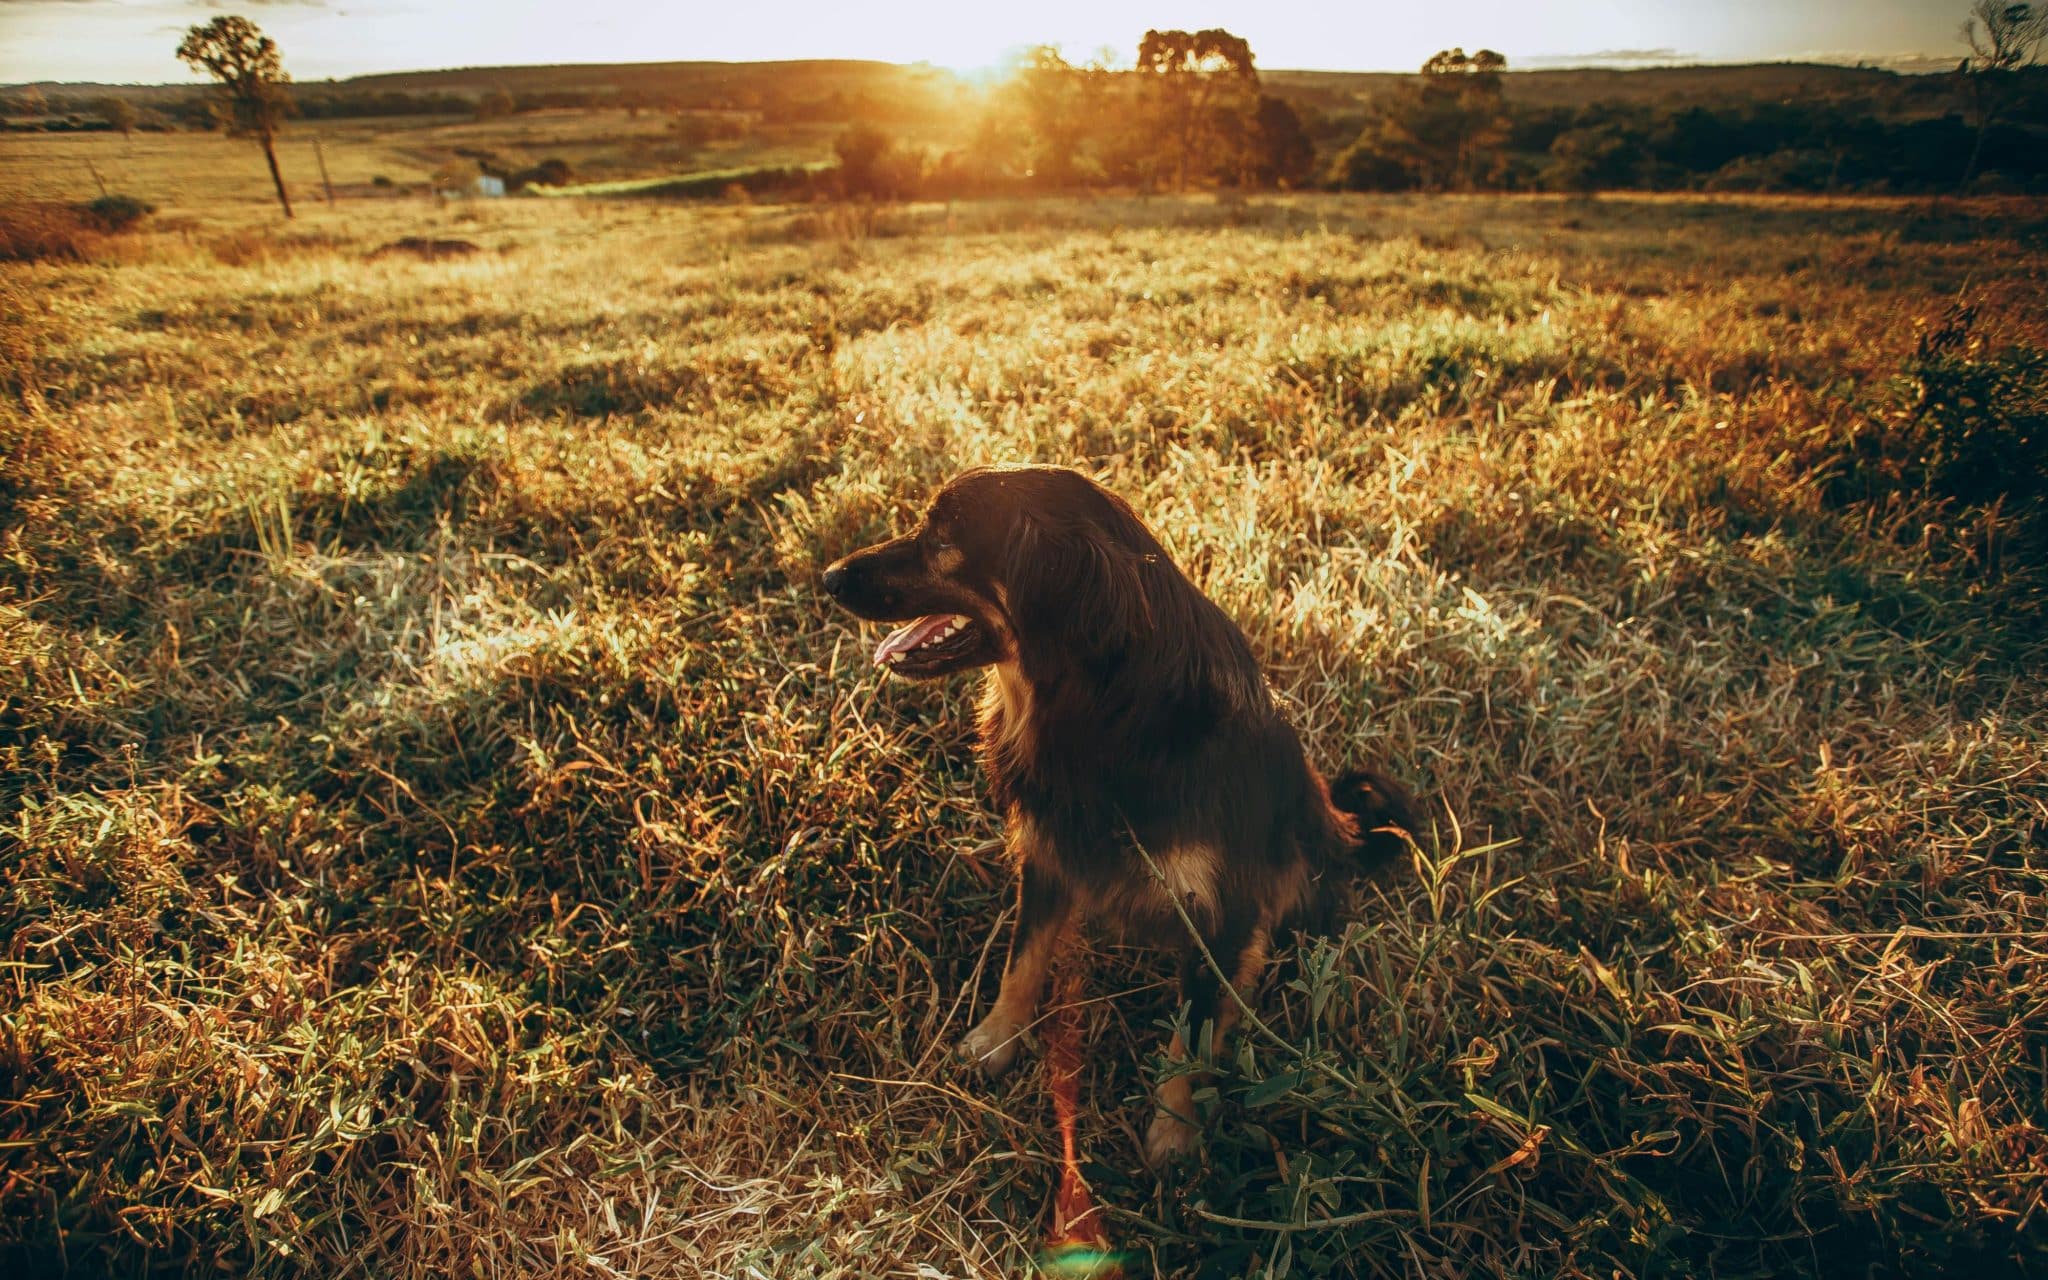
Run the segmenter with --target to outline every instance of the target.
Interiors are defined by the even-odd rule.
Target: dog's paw
[[[1161,1110],[1156,1114],[1149,1127],[1145,1138],[1144,1151],[1147,1164],[1154,1169],[1160,1169],[1191,1154],[1199,1143],[1199,1133],[1192,1124],[1178,1116]]]
[[[965,1035],[959,1043],[956,1053],[960,1059],[979,1068],[984,1074],[993,1077],[1002,1074],[1014,1063],[1023,1042],[1023,1028],[993,1013]]]

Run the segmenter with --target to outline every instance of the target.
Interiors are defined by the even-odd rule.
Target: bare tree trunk
[[[1182,106],[1177,155],[1176,182],[1176,194],[1185,194],[1187,186],[1187,174],[1189,154],[1192,144],[1192,110],[1184,100]]]
[[[1958,186],[1959,191],[1966,190],[1976,174],[1990,121],[1987,117],[1980,119],[1973,146]]]
[[[274,149],[274,141],[272,133],[267,129],[260,135],[264,152],[277,194],[285,216],[290,220],[294,216],[285,185],[282,179]]]
[[[1966,189],[1976,174],[1985,140],[1994,112],[1994,104],[1988,99],[1989,88],[1983,81],[1984,71],[1972,72],[1973,101],[1977,116],[1977,127],[1973,146],[1958,186],[1958,192]]]

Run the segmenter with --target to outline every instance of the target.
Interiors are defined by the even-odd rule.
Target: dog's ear
[[[1020,637],[1040,638],[1071,653],[1093,654],[1114,653],[1128,648],[1151,633],[1152,619],[1139,555],[1111,541],[1102,531],[1085,522],[1051,522],[1026,514],[1017,521],[1004,571],[1004,587],[1015,630]]]

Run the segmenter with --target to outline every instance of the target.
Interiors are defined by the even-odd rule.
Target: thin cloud
[[[1700,55],[1668,47],[1647,49],[1612,49],[1576,54],[1531,55],[1511,60],[1511,65],[1551,69],[1577,68],[1628,67],[1700,62]]]
[[[1908,75],[1953,70],[1958,59],[1953,55],[1918,53],[1878,53],[1847,51],[1796,51],[1747,59],[1711,58],[1670,47],[1648,49],[1612,49],[1580,54],[1525,55],[1511,60],[1511,65],[1520,69],[1630,69],[1682,65],[1721,65],[1761,63],[1803,63],[1883,69]]]
[[[1885,53],[1827,51],[1786,54],[1786,60],[1837,65],[1873,67],[1902,73],[1917,74],[1953,71],[1961,58],[1959,54],[1934,54],[1921,52]]]

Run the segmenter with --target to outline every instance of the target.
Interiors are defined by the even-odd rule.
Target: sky
[[[50,80],[173,84],[191,79],[172,54],[184,28],[227,11],[248,16],[278,41],[287,71],[301,81],[385,71],[541,63],[852,58],[931,63],[969,71],[998,65],[1023,46],[1054,43],[1078,61],[1106,48],[1127,62],[1146,28],[1224,27],[1249,40],[1259,65],[1268,69],[1413,70],[1438,49],[1491,47],[1517,67],[1788,60],[1873,61],[1919,71],[1954,65],[1968,0],[1466,0],[1450,5],[1417,5],[1407,0],[1261,0],[1253,4],[1137,2],[1133,0],[1044,0],[1018,5],[972,0],[559,0],[0,0],[0,83]]]

